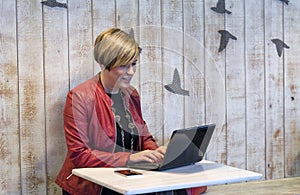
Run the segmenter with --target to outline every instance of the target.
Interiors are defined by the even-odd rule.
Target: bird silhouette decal
[[[55,0],[48,0],[40,2],[44,5],[49,6],[47,7],[52,7],[53,8],[54,7],[58,7],[67,8],[67,4],[65,3],[60,3]]]
[[[185,90],[181,88],[181,83],[178,71],[179,70],[175,69],[174,72],[172,83],[164,86],[165,88],[166,89],[171,92],[175,94],[183,95],[188,96],[189,96],[189,91]]]
[[[279,39],[272,39],[271,41],[275,44],[278,56],[281,57],[283,49],[285,48],[289,49],[290,47],[282,41]]]
[[[288,6],[289,0],[279,0],[282,2],[286,3]]]
[[[218,13],[225,14],[223,13],[231,14],[232,12],[225,9],[225,0],[218,0],[217,5],[216,3],[216,7],[211,7],[212,10]]]
[[[237,38],[229,32],[225,30],[220,30],[218,31],[221,35],[220,44],[218,51],[219,52],[223,51],[226,48],[229,41],[229,39],[237,40]]]
[[[131,28],[129,34],[133,39],[135,38],[135,34],[133,28]]]

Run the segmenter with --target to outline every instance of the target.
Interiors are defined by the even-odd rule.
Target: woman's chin
[[[126,80],[121,80],[123,81],[119,83],[120,88],[126,88],[130,86],[130,81]]]
[[[130,83],[128,83],[120,85],[120,88],[124,88],[122,89],[127,88],[130,86]]]

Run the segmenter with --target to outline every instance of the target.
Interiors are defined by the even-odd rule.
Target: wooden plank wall
[[[264,61],[265,57],[264,53],[265,49],[264,31],[265,27],[264,16],[265,1],[258,1],[255,3],[249,1],[245,1],[245,84],[245,95],[246,99],[245,114],[246,121],[245,125],[246,129],[246,135],[245,139],[246,145],[246,162],[247,168],[263,173],[265,173],[266,165],[265,149],[266,147],[265,141],[266,137],[265,134],[266,130],[265,125],[265,102],[264,98],[265,92],[265,63]]]
[[[93,61],[93,42],[99,33],[109,27],[119,27],[132,33],[143,49],[139,67],[133,82],[134,86],[140,91],[144,116],[151,131],[160,144],[166,144],[173,129],[207,123],[216,123],[217,127],[206,156],[210,160],[262,173],[268,179],[300,176],[300,54],[300,40],[299,33],[300,3],[292,0],[287,4],[279,0],[248,1],[244,0],[226,0],[226,8],[231,14],[221,14],[215,12],[210,8],[216,6],[217,0],[116,0],[112,1],[100,0],[59,0],[60,3],[65,3],[68,8],[43,6],[40,0],[3,0],[0,4],[0,162],[0,192],[6,194],[61,194],[61,189],[53,182],[65,157],[66,149],[63,130],[62,113],[66,94],[72,88],[95,74],[99,71],[99,65]],[[166,90],[163,86],[172,82],[175,69],[179,73],[181,87],[189,91],[189,95],[174,94]],[[235,36],[236,40],[230,39],[225,50],[219,51],[221,35],[218,30],[225,30]],[[280,39],[288,45],[279,57],[272,39]]]

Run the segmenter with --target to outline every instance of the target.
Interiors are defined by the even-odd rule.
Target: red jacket
[[[126,166],[130,153],[124,152],[113,153],[116,143],[116,127],[113,113],[111,109],[112,102],[110,98],[104,90],[99,80],[99,73],[96,76],[74,88],[68,93],[64,110],[64,127],[66,140],[68,151],[65,161],[60,172],[56,179],[56,183],[66,191],[72,194],[84,195],[85,194],[91,195],[95,194],[100,195],[101,186],[80,178],[74,175],[71,175],[72,169],[76,168],[91,167],[111,167]],[[132,115],[134,121],[139,133],[139,143],[136,150],[155,149],[158,147],[153,138],[149,132],[145,122],[142,117],[139,93],[132,87],[122,90],[125,95],[125,103]]]

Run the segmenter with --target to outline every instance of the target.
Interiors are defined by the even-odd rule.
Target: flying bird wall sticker
[[[171,92],[175,94],[183,95],[188,96],[189,96],[189,91],[187,90],[183,90],[185,89],[181,88],[181,83],[179,75],[177,68],[174,71],[172,83],[164,86],[165,88],[166,89]]]
[[[220,42],[220,45],[218,51],[219,52],[220,52],[226,48],[229,41],[229,39],[237,40],[237,38],[229,32],[225,30],[221,30],[217,31],[221,34]]]
[[[272,39],[271,41],[275,44],[278,56],[281,57],[283,49],[285,48],[289,49],[290,47],[285,43],[279,39]]]
[[[40,2],[44,5],[49,6],[47,7],[52,7],[53,8],[54,7],[58,7],[67,8],[67,4],[65,3],[60,3],[55,0],[48,0]]]
[[[175,94],[185,95],[189,96],[189,91],[185,90],[181,87],[181,83],[178,71],[179,70],[175,69],[172,83],[164,86],[167,90]],[[225,50],[230,39],[237,40],[237,37],[231,34],[229,31],[225,30],[219,30],[218,32],[221,34],[220,43],[219,47],[218,52]],[[231,14],[232,12],[226,9],[225,6],[225,0],[218,0],[218,1],[215,7],[211,7],[211,11],[212,10],[217,13],[224,14],[224,13]],[[289,49],[290,47],[285,43],[279,39],[274,39],[270,40],[276,45],[276,48],[278,56],[281,57],[284,48]],[[58,2],[55,0],[47,0],[40,2],[44,5],[51,7],[58,7],[67,8],[67,4]],[[129,33],[131,37],[135,37],[133,28],[131,28]],[[278,0],[288,5],[289,1],[290,0]]]
[[[131,28],[129,34],[133,39],[135,38],[135,34],[133,28]]]
[[[288,5],[289,1],[290,0],[279,0],[282,2]]]
[[[225,6],[225,0],[218,0],[217,5],[216,3],[216,7],[211,7],[211,9],[217,13],[218,13],[225,14],[223,13],[231,14],[232,12],[226,9]]]

